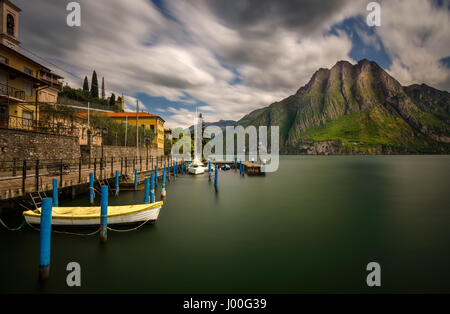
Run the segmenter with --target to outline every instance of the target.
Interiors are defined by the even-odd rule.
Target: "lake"
[[[27,227],[16,233],[0,229],[2,256],[0,263],[0,292],[121,293],[247,293],[424,292],[450,292],[450,156],[281,156],[279,170],[264,177],[239,176],[239,171],[219,172],[219,192],[215,192],[207,174],[200,176],[185,175],[167,184],[167,197],[156,225],[146,225],[136,231],[124,233],[108,232],[108,243],[101,245],[98,234],[88,237],[52,233],[50,278],[43,287],[37,284],[39,233]],[[77,261],[81,266],[81,288],[69,288],[66,284],[66,264]],[[366,285],[366,265],[373,260],[381,265],[381,287],[371,288]],[[143,192],[123,192],[119,198],[111,196],[110,204],[140,203],[144,200]],[[61,205],[88,205],[88,195],[76,200],[62,200]],[[20,221],[6,221],[13,226]]]

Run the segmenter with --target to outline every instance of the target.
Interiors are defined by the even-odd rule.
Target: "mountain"
[[[237,124],[237,122],[233,120],[218,120],[220,121],[212,122],[204,122],[204,127],[213,126],[217,126],[221,128],[223,131],[228,126],[236,126]],[[189,130],[194,130],[194,126],[193,125],[189,127]]]
[[[255,110],[239,120],[238,124],[245,126],[251,125],[280,126],[280,152],[292,154],[384,154],[407,153],[450,153],[450,94],[444,91],[440,91],[424,84],[420,85],[403,86],[374,62],[364,59],[354,65],[346,61],[339,61],[330,69],[322,68],[315,72],[310,81],[293,95],[262,109]]]

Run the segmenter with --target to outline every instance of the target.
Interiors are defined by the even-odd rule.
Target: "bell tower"
[[[0,0],[0,42],[10,48],[17,50],[20,43],[19,38],[19,14],[21,9],[14,5],[11,1],[7,0]]]

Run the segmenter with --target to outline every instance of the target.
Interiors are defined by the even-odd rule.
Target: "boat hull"
[[[128,213],[108,215],[107,221],[108,225],[116,225],[133,224],[147,222],[155,222],[158,218],[162,204],[160,201],[152,206],[145,209],[132,211]],[[61,215],[52,215],[52,226],[98,226],[100,223],[100,214],[90,217],[78,217],[70,216],[64,217]],[[24,217],[27,223],[34,225],[40,225],[40,215],[32,214],[29,212],[25,212]]]
[[[190,167],[192,168],[188,168],[188,172],[191,174],[197,175],[199,174],[203,174],[205,171],[206,170],[202,167]]]

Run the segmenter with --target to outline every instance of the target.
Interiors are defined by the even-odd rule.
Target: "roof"
[[[117,112],[111,113],[113,112],[109,113],[102,113],[109,117],[114,118],[124,118],[129,117],[127,118],[135,119],[136,117],[136,113],[134,112]],[[144,112],[139,112],[138,114],[138,118],[158,118],[164,122],[166,121],[160,117],[160,116]],[[84,113],[80,113],[81,118],[82,117],[86,117],[87,115],[87,113],[85,111]]]
[[[20,57],[32,63],[33,63],[42,69],[46,70],[51,73],[51,69],[43,65],[21,53],[7,46],[2,43],[0,43],[0,47],[15,55]]]
[[[106,113],[107,116],[113,118],[126,118],[124,117],[132,118],[136,118],[136,113],[134,112],[116,112],[112,113]],[[164,121],[160,116],[144,112],[139,112],[138,114],[138,118],[158,118]]]
[[[22,10],[10,1],[8,0],[4,0],[0,1],[1,2],[5,2],[9,5],[14,9],[19,12],[23,11]]]
[[[44,85],[49,85],[48,83],[40,79],[28,74],[8,65],[1,62],[0,63],[0,69],[4,69],[8,71],[12,72],[23,77],[25,77],[30,80],[34,82],[34,83],[38,83]]]

